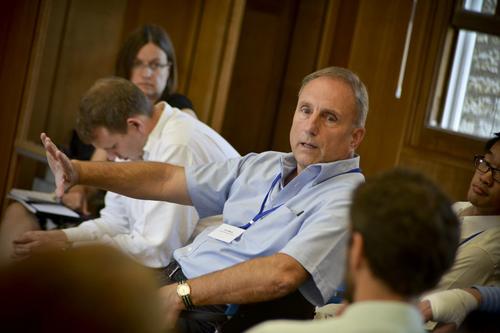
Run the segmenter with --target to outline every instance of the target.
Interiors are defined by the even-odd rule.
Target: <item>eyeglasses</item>
[[[134,61],[132,65],[132,69],[135,70],[137,70],[147,68],[151,69],[153,71],[158,71],[170,65],[170,63],[163,64],[158,62],[144,63],[140,61]]]
[[[498,168],[492,167],[491,164],[486,161],[482,155],[475,155],[474,160],[474,165],[476,169],[477,170],[483,174],[488,172],[491,171],[492,175],[492,177],[495,181],[500,183],[500,169]]]

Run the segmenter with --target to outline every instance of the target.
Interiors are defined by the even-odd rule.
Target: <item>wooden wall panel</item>
[[[72,1],[68,11],[60,53],[60,58],[52,91],[53,95],[46,126],[48,131],[55,142],[64,143],[69,141],[71,131],[74,127],[74,123],[80,99],[83,94],[93,83],[96,79],[113,74],[116,55],[120,45],[118,37],[122,30],[125,5],[123,1],[119,0],[101,1],[97,0],[81,1]]]
[[[288,59],[287,55],[290,45],[290,37],[292,33],[298,2],[293,0],[277,2],[272,2],[261,0],[249,0],[247,4],[240,37],[222,130],[222,134],[241,153],[267,151],[270,147],[277,108],[278,108],[283,76],[286,71]]]
[[[31,67],[31,77],[29,91],[23,110],[23,123],[19,129],[18,138],[24,139],[38,143],[39,139],[39,133],[47,130],[47,120],[52,109],[53,91],[57,76],[61,52],[61,47],[63,39],[67,13],[69,7],[67,1],[62,0],[44,1],[43,10],[40,14],[40,19],[37,29],[37,40],[34,44],[33,57],[33,61]]]
[[[403,94],[403,99],[396,99],[395,94],[403,53],[403,48],[412,5],[412,1],[387,1],[360,1],[359,8],[349,61],[349,68],[358,74],[367,87],[370,101],[369,112],[366,126],[367,130],[366,135],[358,151],[361,157],[361,166],[366,175],[371,175],[382,170],[388,169],[396,165],[400,151],[407,110]]]
[[[454,201],[466,201],[469,184],[474,172],[472,158],[468,161],[461,161],[444,156],[438,153],[409,148],[402,151],[400,164],[399,165],[403,167],[415,169],[425,173],[429,177],[435,181],[450,197]]]
[[[223,96],[219,96],[217,101],[217,95],[219,89],[227,89],[226,82],[220,81],[226,79],[230,79],[230,76],[221,76],[227,67],[232,67],[234,60],[234,52],[229,52],[233,49],[236,49],[238,45],[238,39],[230,38],[235,30],[239,32],[242,17],[235,17],[236,21],[231,19],[233,15],[243,15],[239,9],[246,3],[242,0],[222,0],[218,1],[206,1],[204,5],[198,33],[193,52],[193,56],[188,82],[187,94],[196,106],[199,118],[206,123],[211,124],[215,111],[219,112],[224,112],[224,110],[214,110],[216,105],[224,105]]]
[[[52,93],[52,85],[55,69],[57,64],[62,27],[64,23],[67,6],[66,2],[62,0],[50,0],[41,2],[36,25],[36,32],[31,49],[29,69],[24,90],[24,96],[20,110],[20,119],[16,136],[16,152],[26,154],[28,146],[35,147],[39,143],[38,135],[40,131],[46,129],[46,120]],[[43,176],[43,171],[38,162],[31,158],[27,158],[17,155],[11,160],[12,171],[8,183],[10,188],[11,182],[14,187],[25,188],[31,188],[33,176],[41,171]]]
[[[326,43],[331,43],[329,61],[327,64],[321,65],[321,67],[326,67],[326,65],[333,65],[343,67],[347,67],[349,62],[355,27],[358,20],[359,0],[343,1],[341,0],[337,1],[329,0],[332,2],[330,10],[335,10],[338,12],[331,21],[327,23],[326,29],[332,30],[332,41],[325,40]]]
[[[237,0],[233,2],[232,11],[228,23],[221,60],[221,66],[218,76],[218,82],[215,91],[213,92],[214,96],[213,106],[208,121],[205,121],[214,129],[220,133],[222,130],[223,123],[226,116],[226,107],[229,95],[229,91],[232,79],[237,50],[239,43],[246,3],[246,0]]]
[[[0,136],[1,140],[0,151],[2,158],[0,165],[0,202],[3,202],[9,186],[9,176],[16,167],[12,160],[17,126],[20,118],[22,101],[25,96],[24,89],[26,87],[32,44],[35,37],[35,29],[40,7],[40,1],[21,0],[1,4],[0,24]]]

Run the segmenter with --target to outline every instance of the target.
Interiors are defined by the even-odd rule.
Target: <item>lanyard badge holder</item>
[[[271,208],[268,210],[264,211],[264,208],[269,196],[272,191],[274,187],[281,178],[281,172],[275,178],[272,183],[270,188],[267,193],[261,205],[260,210],[248,223],[240,227],[233,226],[228,224],[223,224],[209,234],[208,236],[215,239],[228,243],[230,243],[237,238],[240,237],[242,233],[256,222],[272,212],[282,206],[282,204]]]

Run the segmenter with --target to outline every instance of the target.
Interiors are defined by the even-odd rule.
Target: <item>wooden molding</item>
[[[225,113],[225,109],[228,97],[229,90],[232,78],[233,68],[236,56],[243,18],[246,0],[237,0],[233,2],[231,13],[229,19],[226,37],[221,64],[220,74],[218,78],[217,87],[214,92],[215,96],[211,116],[207,123],[218,132],[221,132]]]

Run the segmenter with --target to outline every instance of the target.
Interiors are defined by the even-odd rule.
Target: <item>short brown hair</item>
[[[361,233],[364,241],[364,252],[372,272],[377,277],[396,293],[408,297],[415,296],[435,286],[444,272],[452,266],[459,241],[459,221],[452,208],[449,200],[435,184],[418,172],[402,169],[396,169],[370,179],[355,190],[350,213],[352,231]]]
[[[152,116],[153,106],[149,100],[138,87],[129,81],[122,78],[114,77],[109,77],[97,80],[94,84],[84,95],[81,99],[79,111],[77,118],[77,130],[78,134],[83,141],[89,143],[94,139],[93,134],[95,129],[102,126],[111,132],[123,134],[127,132],[127,119],[132,116],[137,115],[141,115]]]

